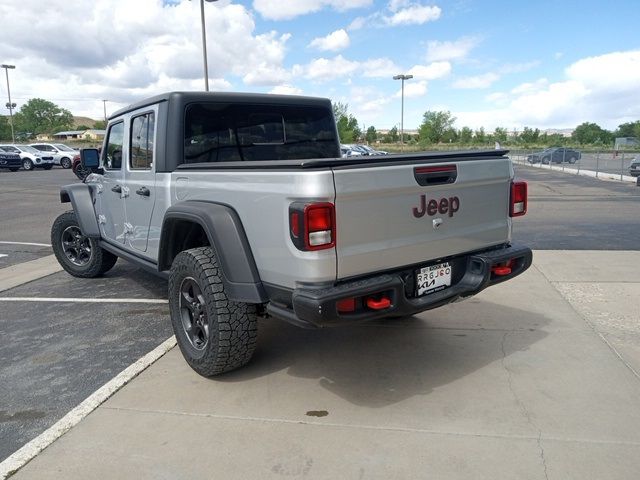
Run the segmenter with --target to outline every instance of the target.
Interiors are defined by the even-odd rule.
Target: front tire
[[[34,166],[33,162],[29,159],[24,159],[23,162],[23,169],[27,171],[33,170]]]
[[[96,239],[84,236],[80,229],[76,216],[72,210],[64,213],[57,217],[53,224],[51,232],[51,242],[54,253],[61,266],[71,275],[82,278],[94,278],[102,275],[111,269],[116,263],[118,257],[100,247]]]
[[[168,290],[171,319],[177,342],[186,361],[198,374],[208,377],[231,371],[248,363],[255,349],[257,338],[257,313],[255,305],[235,302],[227,298],[218,261],[210,246],[183,251],[176,256],[171,267]]]
[[[60,160],[60,164],[62,168],[67,169],[71,168],[72,164],[72,163],[71,159],[65,157]]]
[[[44,165],[43,168],[45,170],[51,170],[53,166],[54,165],[48,164],[46,165]]]

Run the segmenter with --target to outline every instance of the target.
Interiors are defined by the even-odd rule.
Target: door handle
[[[147,187],[143,186],[142,187],[137,190],[136,189],[136,194],[143,196],[149,197],[150,195],[150,191]]]
[[[120,185],[115,185],[115,186],[111,188],[111,191],[115,193],[122,193],[122,189]]]

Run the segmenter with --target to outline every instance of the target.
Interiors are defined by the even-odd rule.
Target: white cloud
[[[527,126],[542,128],[565,127],[574,127],[586,121],[596,122],[604,128],[613,129],[622,123],[637,120],[640,116],[640,91],[637,87],[640,83],[640,49],[621,52],[614,52],[594,57],[585,58],[574,63],[565,69],[565,80],[551,83],[546,79],[525,83],[513,88],[509,93],[493,94],[485,99],[493,102],[499,108],[478,112],[455,112],[459,119],[459,125],[483,125],[490,128],[507,124],[511,128],[521,128]]]
[[[482,41],[479,37],[464,37],[454,41],[429,41],[427,44],[427,53],[426,57],[428,62],[454,60],[459,60],[465,58],[470,52],[474,48]]]
[[[17,69],[11,72],[12,93],[19,105],[34,97],[46,98],[78,115],[102,118],[102,98],[110,99],[108,106],[122,105],[165,90],[204,90],[199,1],[183,1],[168,4],[159,0],[94,0],[90,2],[71,2],[64,0],[49,0],[44,13],[41,0],[3,0],[0,4],[0,18],[11,18],[11,22],[4,22],[0,34],[3,62],[16,64]],[[229,90],[240,78],[247,85],[273,86],[287,83],[291,75],[284,65],[289,34],[275,31],[257,34],[255,21],[250,11],[240,4],[222,1],[205,5],[210,83],[213,89]],[[63,34],[52,34],[52,25],[65,25]]]
[[[303,15],[320,11],[325,8],[332,8],[339,11],[343,11],[351,9],[366,7],[372,4],[374,0],[253,0],[253,7],[262,17],[272,20],[288,20]]]
[[[286,85],[280,85],[275,87],[268,92],[272,94],[293,95],[303,95],[303,91],[296,87],[288,84]]]
[[[324,37],[316,38],[310,42],[309,46],[324,51],[338,51],[347,48],[350,44],[350,39],[348,33],[343,29],[335,31]]]
[[[384,22],[391,26],[408,25],[421,25],[425,23],[439,19],[442,11],[438,6],[432,6],[412,5],[406,8],[398,10],[390,16],[384,17]]]
[[[433,5],[423,5],[418,2],[407,0],[393,0],[389,2],[386,10],[376,12],[366,17],[358,17],[352,21],[348,28],[350,30],[356,30],[367,27],[379,28],[382,27],[395,27],[405,25],[421,25],[430,21],[434,21],[440,18],[442,11],[440,7]]]
[[[453,83],[453,88],[462,89],[481,89],[488,88],[500,78],[500,76],[494,73],[491,72],[480,75],[460,78]]]
[[[427,81],[418,81],[416,82],[411,81],[405,82],[404,91],[404,98],[411,98],[420,97],[426,95],[427,91]],[[402,92],[401,87],[394,95],[395,98],[401,98]]]
[[[364,61],[354,61],[346,59],[342,55],[338,55],[330,59],[324,58],[318,58],[305,65],[295,65],[292,70],[292,76],[302,76],[310,80],[318,82],[327,82],[338,78],[358,75],[371,78],[382,77],[387,77],[391,78],[398,68],[391,60],[385,58],[371,59]]]
[[[446,62],[435,62],[425,66],[421,65],[417,65],[411,68],[407,73],[413,75],[415,79],[424,80],[432,80],[444,77],[451,73],[451,63],[444,61]]]

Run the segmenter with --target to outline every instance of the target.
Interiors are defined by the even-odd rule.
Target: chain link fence
[[[566,171],[568,173],[580,174],[598,177],[631,181],[637,180],[630,172],[630,164],[637,156],[640,160],[640,152],[607,150],[588,152],[567,148],[558,148],[560,149],[539,150],[511,149],[509,155],[514,163],[537,167],[543,169]]]

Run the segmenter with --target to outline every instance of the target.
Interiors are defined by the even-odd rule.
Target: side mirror
[[[93,173],[98,172],[100,164],[100,155],[97,149],[81,149],[80,152],[81,161],[81,165],[85,171],[89,171]]]

